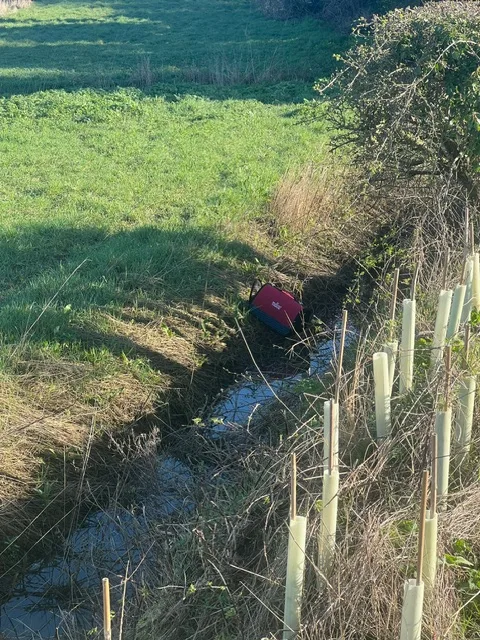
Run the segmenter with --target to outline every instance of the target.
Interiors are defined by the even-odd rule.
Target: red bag
[[[269,283],[262,285],[259,281],[255,281],[252,287],[250,295],[249,304],[252,314],[280,334],[285,336],[296,330],[301,330],[304,322],[304,309],[302,303],[297,300],[293,295]],[[257,285],[257,290],[254,294],[254,292]]]

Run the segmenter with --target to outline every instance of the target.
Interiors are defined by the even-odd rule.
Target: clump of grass
[[[240,445],[226,441],[222,449],[199,434],[182,448],[208,463],[207,477],[196,489],[197,515],[181,524],[180,542],[175,544],[165,531],[158,539],[163,573],[158,586],[161,597],[154,601],[137,628],[140,639],[156,635],[174,639],[224,637],[231,640],[249,637],[276,637],[282,628],[288,509],[288,493],[291,451],[296,452],[300,475],[298,481],[299,514],[308,513],[310,525],[302,637],[313,640],[339,636],[347,640],[390,639],[399,633],[404,579],[414,577],[417,540],[421,470],[430,464],[430,437],[434,420],[435,397],[440,380],[430,380],[423,371],[425,357],[420,351],[416,366],[416,386],[412,396],[393,399],[393,438],[379,446],[375,443],[371,356],[378,349],[387,326],[382,320],[386,307],[381,297],[375,303],[375,317],[348,354],[340,396],[341,408],[340,452],[341,468],[339,530],[334,570],[326,589],[319,594],[316,544],[321,508],[322,439],[321,420],[323,401],[330,396],[329,377],[299,384],[299,398],[282,398],[253,422]],[[480,628],[476,607],[480,541],[476,524],[479,433],[477,429],[469,464],[459,469],[452,465],[451,491],[448,510],[439,515],[439,552],[442,556],[434,595],[426,600],[423,625],[428,635],[453,640],[475,637]],[[436,297],[439,286],[430,261],[425,261],[423,282],[430,282],[431,288],[423,292],[423,298]],[[424,315],[422,323],[431,325],[433,320]],[[463,368],[460,354],[455,366]],[[423,303],[420,314],[430,309]],[[177,586],[182,575],[184,587]],[[480,415],[477,404],[476,425]]]
[[[30,6],[33,0],[0,0],[0,15],[8,12],[14,10],[22,9],[26,8]]]
[[[262,85],[275,84],[285,81],[303,81],[311,79],[311,71],[300,67],[296,69],[287,65],[275,55],[270,55],[264,59],[254,55],[252,51],[241,50],[232,54],[231,52],[218,55],[201,66],[197,64],[185,68],[182,72],[182,76],[186,82],[204,85],[212,85],[222,87],[240,85]]]
[[[142,89],[149,89],[157,80],[158,75],[152,67],[150,56],[141,56],[135,68],[132,72],[130,78],[130,84],[131,84]]]
[[[293,264],[297,267],[308,264],[313,256],[323,255],[325,271],[331,272],[335,269],[331,261],[335,257],[337,268],[349,261],[350,257],[359,254],[375,226],[375,222],[359,199],[354,196],[351,186],[355,179],[355,173],[340,165],[333,165],[325,162],[319,166],[312,163],[305,165],[300,169],[289,169],[278,183],[268,205],[266,214],[269,234],[283,250],[285,254],[290,252]]]

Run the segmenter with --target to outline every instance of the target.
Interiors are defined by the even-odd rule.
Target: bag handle
[[[249,298],[249,304],[250,306],[256,294],[263,285],[261,280],[257,278],[253,281],[251,288]],[[259,285],[257,289],[254,294],[254,290],[255,290],[257,285]]]

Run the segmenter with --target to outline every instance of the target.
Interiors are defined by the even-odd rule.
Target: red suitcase
[[[304,320],[304,309],[302,303],[297,300],[295,296],[269,283],[263,285],[257,280],[252,286],[249,303],[251,313],[278,333],[285,336],[296,330],[301,330]]]

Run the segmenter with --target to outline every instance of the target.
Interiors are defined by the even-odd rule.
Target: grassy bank
[[[291,454],[296,453],[298,468],[298,512],[309,517],[301,637],[310,640],[329,638],[388,640],[399,635],[404,580],[415,577],[422,470],[433,464],[430,447],[436,409],[443,410],[445,379],[443,367],[434,376],[429,368],[436,303],[442,280],[441,265],[428,259],[421,260],[417,327],[422,333],[415,342],[414,386],[409,394],[398,392],[398,369],[392,397],[392,433],[385,441],[376,441],[372,355],[380,349],[389,332],[389,288],[392,263],[388,259],[367,312],[354,306],[357,337],[347,350],[340,390],[340,481],[337,536],[332,571],[325,577],[318,562],[317,547],[321,524],[324,428],[322,404],[333,396],[335,365],[324,376],[301,380],[296,389],[255,413],[240,442],[230,439],[223,448],[204,438],[200,430],[181,445],[187,453],[203,462],[197,470],[202,480],[190,495],[198,505],[197,513],[159,529],[151,527],[157,545],[157,580],[151,580],[150,605],[136,627],[136,638],[206,639],[276,638],[282,635],[288,531]],[[472,444],[469,456],[463,462],[453,429],[449,497],[439,514],[438,562],[435,589],[426,591],[422,637],[464,640],[478,637],[480,626],[479,596],[480,546],[478,531],[479,412],[477,395]],[[464,360],[462,335],[454,339],[453,374],[448,385],[455,424],[458,413],[457,384],[464,374],[478,374],[478,322],[473,315],[473,335],[469,360]],[[460,278],[462,257],[457,253],[447,277],[448,289]],[[409,295],[408,261],[396,254],[394,264],[402,264],[406,275],[400,289],[400,300]],[[399,323],[393,333],[400,336]]]
[[[291,119],[288,107],[265,106],[256,102],[214,102],[192,97],[172,102],[125,92],[98,94],[87,92],[70,95],[58,92],[4,100],[0,108],[2,182],[0,212],[2,306],[0,311],[2,375],[27,411],[19,411],[17,404],[6,397],[2,419],[11,437],[12,457],[7,473],[25,483],[35,482],[31,456],[40,464],[44,451],[68,444],[69,433],[88,428],[93,419],[98,429],[127,423],[168,403],[162,418],[167,421],[194,411],[210,388],[207,376],[201,385],[192,385],[192,377],[203,369],[225,348],[238,307],[252,278],[279,263],[283,248],[266,233],[267,201],[280,177],[293,164],[323,157],[321,131]],[[32,421],[35,425],[19,459],[17,455],[17,435]],[[47,438],[43,432],[45,419],[58,425]],[[14,483],[21,495],[25,485]]]
[[[302,165],[322,162],[326,138],[322,123],[307,124],[295,105],[311,94],[311,80],[332,70],[332,54],[345,40],[313,20],[285,23],[266,20],[249,2],[185,1],[176,4],[146,1],[138,3],[39,2],[2,18],[0,25],[0,171],[0,261],[1,267],[0,350],[2,449],[4,464],[0,485],[4,539],[0,558],[6,566],[52,525],[48,514],[57,497],[80,496],[77,484],[92,470],[92,485],[101,490],[108,476],[96,477],[107,447],[117,452],[110,435],[147,419],[165,428],[188,420],[213,392],[212,374],[219,386],[247,362],[235,350],[234,319],[243,317],[242,301],[255,274],[298,285],[307,274],[328,279],[346,255],[335,256],[331,214],[349,214],[335,195],[336,183],[314,171],[303,183],[295,177]],[[315,228],[327,232],[330,253],[318,260],[312,250]],[[296,195],[299,207],[287,210],[284,206],[286,193]],[[314,194],[301,209],[309,180]],[[298,241],[306,228],[313,238],[307,243]]]

